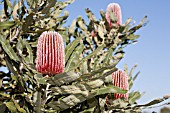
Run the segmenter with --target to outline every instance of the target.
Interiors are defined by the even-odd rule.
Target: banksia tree
[[[134,33],[146,23],[146,17],[144,17],[138,25],[131,24],[132,19],[128,19],[123,25],[118,21],[119,26],[111,27],[108,25],[109,21],[107,21],[106,13],[104,11],[100,11],[101,17],[99,21],[89,9],[85,10],[90,23],[86,23],[84,19],[80,16],[74,20],[70,26],[63,27],[69,14],[68,11],[64,11],[64,8],[75,0],[69,0],[64,2],[53,0],[24,1],[20,0],[13,3],[8,0],[3,1],[4,8],[1,12],[0,19],[0,67],[5,67],[8,72],[2,71],[0,73],[0,112],[38,113],[42,112],[61,113],[76,113],[80,112],[82,113],[89,112],[93,113],[108,112],[141,112],[141,109],[160,102],[170,97],[169,96],[163,97],[163,100],[156,101],[143,105],[139,105],[135,102],[143,95],[139,92],[135,91],[129,91],[120,87],[114,86],[112,82],[112,74],[117,70],[116,66],[124,56],[124,48],[129,45],[137,41],[138,36]],[[109,104],[106,103],[106,98],[108,95],[121,94],[128,94],[128,101],[120,98],[113,101]],[[132,70],[129,74],[125,65],[125,71],[128,76],[129,90],[131,89],[134,80],[138,74],[132,77]],[[114,18],[118,18],[116,14],[111,14],[110,18],[113,24],[117,24]],[[43,75],[57,75],[47,77]],[[95,30],[95,35],[90,33]]]
[[[37,56],[36,67],[37,71],[43,74],[53,75],[64,72],[64,67],[65,63],[64,56],[64,45],[63,40],[60,34],[59,33],[50,31],[51,32],[43,32],[39,38],[38,40],[37,51]]]

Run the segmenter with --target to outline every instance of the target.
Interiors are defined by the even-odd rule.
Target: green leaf
[[[153,100],[148,103],[140,105],[133,106],[135,107],[133,108],[140,107],[148,107],[153,105],[158,104],[168,99],[169,98],[162,97],[164,98],[158,98]]]
[[[11,72],[16,76],[18,76],[18,73],[16,69],[15,71],[13,64],[12,66],[12,61],[10,60],[8,56],[5,56],[6,65],[8,68],[10,72]]]
[[[54,109],[54,110],[61,111],[65,110],[78,104],[79,103],[83,102],[84,101],[89,98],[93,97],[94,95],[93,94],[88,92],[89,91],[85,91],[80,94],[70,95],[64,98],[57,101],[52,101],[47,105],[50,107]]]
[[[18,1],[17,5],[16,3],[13,9],[12,16],[14,20],[17,19],[17,12],[19,8],[20,10],[21,2],[22,1]]]
[[[85,10],[87,15],[89,19],[89,20],[93,21],[97,21],[96,17],[94,15],[91,11],[92,10],[86,9]]]
[[[83,37],[79,37],[77,38],[73,41],[73,42],[68,44],[65,49],[65,62],[67,62],[70,56],[76,47],[80,42],[80,41],[82,38]]]
[[[5,29],[7,29],[12,27],[16,24],[15,21],[8,21],[4,22],[0,22],[0,30]]]
[[[15,106],[20,113],[26,113],[26,111],[24,109],[20,107],[18,103],[17,104],[16,99],[14,102]]]
[[[6,107],[6,105],[4,104],[0,104],[0,111],[3,113],[5,113]]]
[[[109,62],[112,56],[113,51],[110,47],[109,49],[106,56],[103,61],[103,63],[107,65]]]
[[[91,107],[93,108],[90,108],[80,112],[81,113],[93,113],[95,109],[95,107]]]
[[[97,79],[99,80],[89,81],[91,82],[82,83],[71,85],[64,86],[66,85],[59,87],[52,87],[51,90],[56,94],[54,95],[65,94],[80,94],[84,92],[85,91],[91,91],[93,89],[99,88],[104,83],[103,80]]]
[[[11,4],[10,0],[5,0],[8,6],[13,9],[12,2]]]
[[[132,40],[138,39],[139,37],[139,35],[130,34],[127,38],[127,39]]]
[[[67,109],[76,105],[79,103],[80,103],[97,95],[100,95],[108,93],[126,93],[127,91],[116,87],[114,86],[107,86],[109,87],[97,89],[91,92],[86,91],[82,91],[81,94],[78,94],[70,95],[64,98],[57,101],[52,101],[47,105],[50,107],[58,111],[61,111]],[[105,91],[107,92],[102,92]]]
[[[76,69],[78,67],[84,62],[91,58],[95,55],[105,47],[105,44],[103,44],[100,46],[95,50],[87,56],[83,58],[80,62],[78,62],[76,66],[70,69],[71,70]]]
[[[46,84],[46,82],[47,78],[44,77],[40,74],[35,74],[34,77],[37,81],[39,84]]]
[[[96,95],[100,95],[110,93],[116,93],[123,94],[127,93],[127,90],[122,89],[118,87],[112,85],[108,85],[110,86],[103,87],[92,92],[96,92]]]
[[[131,78],[133,74],[135,69],[136,69],[137,65],[134,65],[129,74],[129,75]]]
[[[87,27],[86,29],[85,23],[81,16],[80,15],[77,19],[77,22],[79,26],[82,30],[83,31],[86,33],[87,33]],[[86,35],[86,34],[85,33],[85,35]]]
[[[7,102],[5,103],[8,109],[12,112],[17,113],[17,108],[16,108],[14,103],[12,102]]]
[[[73,21],[70,27],[69,28],[69,32],[70,34],[74,34],[74,28],[76,24],[77,20],[76,19],[74,20]]]
[[[42,102],[41,97],[42,93],[41,90],[43,89],[39,88],[38,87],[38,91],[35,92],[33,97],[33,101],[36,106],[34,108],[35,112],[38,113],[42,113],[41,110]]]
[[[78,77],[79,79],[79,74],[76,73],[72,71],[68,72],[66,72],[59,74],[55,75],[54,77],[50,77],[47,82],[51,84],[51,85],[55,85],[59,86],[63,84],[69,83],[77,79]]]
[[[141,93],[137,91],[135,92],[130,92],[129,95],[129,102],[130,104],[134,104],[137,100],[141,98],[141,96],[145,93],[141,94],[139,94]]]
[[[56,3],[56,0],[48,0],[48,2],[49,2],[47,6],[43,8],[42,12],[43,14],[47,14],[50,10],[50,8],[54,7]]]
[[[24,24],[23,22],[22,30],[24,33],[28,31],[29,27],[32,23],[33,22],[33,18],[34,14],[32,13],[31,13],[27,16],[26,16]]]
[[[23,42],[25,45],[27,49],[27,51],[29,55],[28,57],[30,62],[28,62],[33,64],[33,52],[31,47],[26,40],[23,40]]]
[[[20,61],[19,60],[16,54],[12,48],[10,44],[5,38],[5,36],[4,38],[1,34],[0,36],[0,43],[1,43],[4,50],[9,56],[10,58],[16,61]],[[0,25],[1,25],[1,24],[0,23]]]
[[[101,79],[106,79],[104,78],[117,70],[118,69],[114,67],[116,66],[112,65],[110,66],[106,66],[99,69],[93,71],[89,73],[81,75],[80,78],[77,79],[83,81],[88,81],[92,79],[94,80]],[[99,74],[102,73],[104,74]],[[92,76],[93,74],[93,78]],[[104,72],[106,73],[103,73]],[[100,75],[97,75],[98,74]],[[95,76],[96,75],[98,76]]]
[[[68,61],[66,66],[65,71],[66,72],[70,70],[70,68],[72,68],[76,66],[79,61],[80,63],[80,55],[82,52],[84,48],[84,45],[82,44],[80,45],[73,51],[71,56]]]

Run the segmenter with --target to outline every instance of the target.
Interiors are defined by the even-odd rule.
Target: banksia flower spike
[[[108,22],[110,27],[112,27],[112,24],[111,17],[110,13],[113,13],[115,16],[117,20],[116,24],[118,25],[122,24],[122,18],[121,9],[118,3],[110,3],[107,8],[106,11],[106,16],[105,14],[106,18],[107,22]]]
[[[112,75],[113,85],[123,89],[128,90],[128,76],[127,75],[124,71],[120,70],[115,71],[117,72],[112,73]],[[120,98],[126,98],[124,99],[128,100],[128,93],[124,94],[120,94],[114,93],[114,100]]]
[[[46,31],[42,33],[38,40],[37,52],[36,67],[37,71],[43,74],[53,75],[61,73],[64,71],[65,60],[64,59],[64,45],[63,40],[60,34],[56,32],[50,31],[48,32]]]

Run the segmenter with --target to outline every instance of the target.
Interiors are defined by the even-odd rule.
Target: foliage
[[[156,100],[144,105],[139,105],[135,102],[143,95],[136,91],[129,92],[129,101],[125,101],[122,99],[114,100],[110,106],[105,103],[105,99],[108,94],[119,93],[125,94],[127,91],[114,86],[109,78],[113,72],[117,70],[116,66],[120,60],[124,57],[124,53],[123,49],[127,46],[136,42],[139,36],[134,33],[146,23],[146,17],[136,26],[131,25],[132,19],[128,19],[124,24],[120,25],[113,24],[112,28],[109,27],[105,17],[105,12],[101,10],[101,19],[97,20],[92,12],[88,9],[85,10],[89,20],[88,24],[81,16],[75,19],[69,27],[63,27],[69,14],[68,11],[63,10],[66,6],[74,2],[73,0],[63,2],[54,0],[28,0],[26,1],[20,0],[13,2],[9,0],[3,0],[4,9],[1,10],[0,21],[0,67],[7,67],[9,71],[6,73],[3,71],[0,72],[0,108],[1,112],[13,112],[30,113],[37,112],[35,113],[45,112],[54,113],[59,112],[63,113],[70,112],[79,112],[83,113],[92,112],[96,113],[109,111],[114,112],[141,112],[141,108],[150,106],[160,102],[167,98]],[[61,34],[65,43],[65,72],[52,77],[48,77],[37,72],[35,68],[37,40],[43,31],[56,31]],[[129,87],[133,86],[133,82],[139,73],[138,73],[133,77],[133,72],[134,68],[133,67],[129,74]],[[125,70],[127,73],[127,66],[125,66]],[[92,36],[92,32],[96,34]]]

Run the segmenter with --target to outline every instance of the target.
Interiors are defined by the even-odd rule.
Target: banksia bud
[[[37,52],[36,67],[37,71],[43,74],[53,75],[61,73],[64,71],[65,60],[64,59],[64,45],[63,40],[60,34],[56,32],[49,31],[49,32],[46,31],[42,33],[38,40]]]
[[[128,78],[127,74],[123,71],[121,70],[119,70],[115,72],[112,74],[113,85],[123,89],[128,90]],[[124,94],[120,94],[114,93],[114,99],[122,98],[126,98],[124,99],[128,100],[128,93]]]
[[[122,24],[122,18],[121,9],[119,5],[120,4],[114,3],[110,3],[107,8],[106,11],[106,16],[105,14],[106,18],[107,22],[108,22],[110,27],[112,27],[112,25],[110,13],[112,12],[115,16],[117,20],[116,24],[118,25]]]

